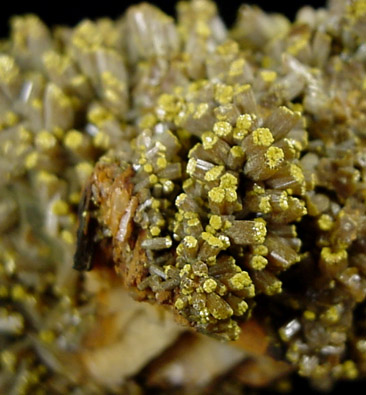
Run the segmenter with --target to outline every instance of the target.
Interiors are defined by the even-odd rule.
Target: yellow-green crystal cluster
[[[275,88],[276,76],[266,77],[267,88],[259,95],[253,89],[257,80],[263,78],[263,71],[254,67],[236,42],[230,39],[215,40],[213,30],[198,31],[199,45],[207,54],[200,59],[193,59],[194,53],[160,59],[171,72],[179,70],[180,81],[161,80],[161,93],[150,92],[151,109],[138,109],[143,114],[138,118],[136,136],[132,141],[133,153],[122,158],[134,168],[134,194],[140,203],[134,218],[137,229],[146,230],[145,240],[141,244],[147,255],[147,275],[137,286],[140,291],[150,290],[157,300],[173,305],[177,312],[199,331],[227,340],[236,339],[240,332],[239,323],[249,312],[254,296],[260,294],[273,295],[281,292],[281,281],[277,275],[299,261],[300,243],[295,230],[288,231],[289,237],[281,235],[285,229],[294,229],[291,223],[298,221],[307,213],[304,198],[306,191],[312,188],[311,183],[306,183],[299,158],[306,145],[305,122],[300,113],[289,108],[286,98],[279,95],[276,102],[267,105],[267,95]],[[193,29],[211,20],[192,13],[199,2],[192,2],[191,6]],[[139,63],[147,74],[163,66],[151,63]],[[215,41],[215,49],[208,50],[209,39]],[[191,83],[192,69],[199,73]],[[98,193],[97,205],[103,206],[103,201]],[[148,8],[142,8],[142,14],[147,18]],[[161,300],[163,291],[168,293]]]
[[[91,180],[93,212],[83,211],[100,222],[91,241],[104,247],[112,245],[115,267],[138,297],[170,306],[183,322],[204,333],[225,340],[236,340],[247,317],[265,314],[265,323],[284,351],[284,357],[319,388],[328,389],[335,380],[366,376],[365,334],[366,259],[366,140],[365,130],[366,108],[366,9],[364,0],[331,0],[328,9],[302,8],[292,23],[282,16],[263,13],[259,8],[243,5],[233,28],[227,30],[211,0],[191,0],[177,3],[177,21],[147,3],[133,7],[117,20],[82,21],[74,28],[57,28],[51,31],[35,16],[14,17],[9,39],[0,42],[0,329],[1,334],[0,387],[7,393],[68,393],[81,384],[85,393],[105,393],[105,389],[92,380],[85,380],[79,356],[89,324],[93,319],[94,304],[84,293],[80,275],[71,270],[77,227],[77,208],[84,186]],[[125,172],[129,174],[124,185],[119,177]]]

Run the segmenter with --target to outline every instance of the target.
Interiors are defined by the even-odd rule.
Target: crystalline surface
[[[34,15],[13,18],[10,37],[0,44],[0,233],[0,393],[34,393],[42,387],[48,393],[141,393],[144,389],[182,387],[182,391],[211,391],[213,380],[221,376],[218,392],[241,393],[244,385],[266,385],[293,369],[319,389],[329,389],[335,381],[366,376],[365,302],[366,294],[366,95],[366,2],[362,0],[331,0],[327,9],[302,8],[293,23],[279,14],[267,14],[255,6],[242,5],[235,26],[227,30],[212,1],[196,0],[177,3],[177,21],[150,4],[133,5],[119,20],[82,21],[74,28],[49,29]],[[236,340],[235,347],[214,340]],[[92,271],[81,274],[72,269],[73,254],[75,269]],[[202,338],[197,331],[215,338]]]

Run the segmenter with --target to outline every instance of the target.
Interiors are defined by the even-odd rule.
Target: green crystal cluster
[[[221,340],[240,340],[247,319],[258,320],[281,350],[281,357],[319,388],[327,389],[337,380],[366,376],[366,180],[366,1],[331,0],[327,9],[301,8],[293,24],[280,14],[267,14],[256,7],[243,5],[231,30],[224,25],[213,2],[206,0],[177,2],[177,22],[150,4],[133,5],[119,20],[82,21],[74,28],[60,27],[50,30],[34,15],[13,18],[10,37],[0,42],[0,335],[1,355],[0,390],[13,394],[32,393],[102,393],[111,390],[92,380],[82,387],[87,370],[83,357],[85,339],[97,317],[94,299],[84,291],[87,277],[72,270],[72,258],[76,247],[75,268],[107,267],[111,261],[123,284],[136,299],[170,307],[179,322]],[[119,387],[126,394],[142,388],[137,378],[130,387]]]
[[[140,246],[146,251],[146,259],[139,264],[147,269],[144,274],[128,285],[147,292],[143,298],[155,298],[161,303],[174,305],[177,312],[200,331],[228,340],[236,339],[241,331],[237,321],[249,313],[255,294],[273,295],[281,292],[281,281],[277,275],[300,260],[300,244],[294,223],[307,213],[305,195],[314,185],[311,174],[305,177],[300,158],[307,145],[305,119],[289,99],[282,77],[273,70],[255,67],[252,63],[252,56],[241,50],[239,44],[225,35],[215,40],[215,31],[211,26],[217,17],[212,3],[193,2],[179,6],[181,31],[182,49],[179,53],[178,33],[170,35],[172,48],[162,57],[154,57],[146,64],[146,50],[135,55],[142,58],[136,65],[143,70],[134,92],[144,88],[147,103],[137,104],[137,123],[131,151],[122,153],[115,149],[102,159],[104,167],[108,161],[122,160],[132,170],[133,198],[138,203],[127,205],[116,201],[121,201],[119,179],[112,179],[114,187],[108,187],[98,178],[98,169],[92,181],[96,206],[101,207],[100,214],[96,215],[112,236],[115,250],[114,258],[124,278],[128,278],[130,259],[122,249],[130,250],[133,256],[137,234],[145,232]],[[152,24],[170,23],[170,29],[175,29],[174,25],[149,6],[143,6],[130,16],[130,24],[140,15]],[[154,73],[160,76],[159,92],[149,91],[146,78]],[[134,231],[126,231],[129,221],[133,222]],[[143,31],[140,35],[142,41],[148,40]],[[216,42],[212,49],[210,41]],[[103,206],[109,207],[107,214]]]

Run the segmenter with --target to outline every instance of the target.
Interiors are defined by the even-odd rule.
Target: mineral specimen
[[[242,5],[233,28],[227,29],[217,12],[215,4],[208,0],[178,1],[176,21],[148,3],[131,7],[119,20],[82,21],[74,28],[60,27],[50,30],[34,15],[13,18],[10,38],[0,42],[0,266],[0,393],[140,394],[152,387],[161,391],[179,387],[182,393],[208,391],[231,394],[242,393],[244,386],[286,385],[282,378],[294,371],[320,389],[330,389],[336,381],[366,377],[366,76],[366,0],[330,0],[328,8],[316,10],[306,7],[300,9],[293,23],[279,14],[267,14],[255,6]]]

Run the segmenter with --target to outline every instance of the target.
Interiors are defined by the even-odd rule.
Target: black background
[[[7,36],[9,32],[9,20],[11,16],[29,13],[37,14],[48,26],[59,25],[66,25],[73,26],[86,17],[92,19],[105,16],[116,18],[122,14],[130,5],[139,3],[142,1],[104,0],[91,0],[87,1],[75,0],[71,2],[70,0],[48,0],[50,1],[30,0],[23,2],[16,0],[0,0],[0,37],[3,38]],[[298,9],[305,5],[310,5],[316,8],[325,6],[327,0],[253,0],[246,3],[258,5],[266,11],[283,13],[292,20],[295,16]],[[216,0],[221,16],[229,27],[235,20],[238,8],[245,1],[241,0]],[[352,393],[352,395],[361,394],[365,394],[365,382],[359,383],[339,383],[331,393],[334,394],[342,394]],[[158,6],[165,12],[171,15],[175,15],[175,0],[150,0],[149,2]],[[317,393],[310,389],[306,380],[299,379],[295,386],[295,394],[312,394]],[[272,392],[266,391],[266,395]]]
[[[89,18],[93,19],[98,17],[107,16],[115,18],[122,14],[129,5],[141,2],[137,0],[130,1],[116,0],[91,0],[87,1],[77,0],[73,1],[67,0],[50,0],[46,1],[36,0],[29,0],[25,1],[17,0],[0,0],[0,37],[6,37],[8,33],[8,22],[10,17],[14,15],[19,15],[27,13],[34,13],[38,15],[50,26],[57,24],[75,25],[84,18]],[[315,7],[324,7],[327,0],[271,0],[249,0],[248,3],[255,3],[267,11],[284,13],[291,19],[293,19],[298,9],[305,5],[311,5]],[[225,21],[229,25],[234,22],[238,8],[245,1],[241,0],[217,0],[216,2]],[[176,0],[150,0],[150,2],[158,6],[170,15],[174,15],[175,4]]]

